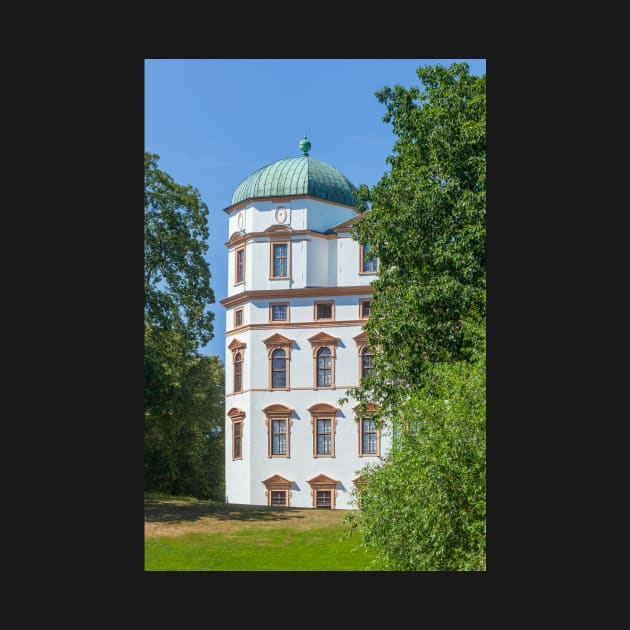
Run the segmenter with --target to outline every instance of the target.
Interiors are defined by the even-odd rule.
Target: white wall
[[[324,286],[366,286],[377,276],[360,274],[359,247],[346,232],[334,240],[310,234],[293,236],[291,244],[291,278],[287,280],[269,280],[270,244],[266,237],[252,237],[246,243],[246,283],[233,287],[234,249],[229,252],[228,279],[228,296],[247,290],[273,289],[279,291],[278,298],[250,301],[227,309],[226,318],[227,326],[226,347],[235,339],[246,342],[243,370],[243,393],[233,395],[232,351],[226,350],[226,411],[235,406],[246,411],[243,429],[243,460],[232,461],[231,419],[226,415],[226,490],[228,502],[266,505],[264,480],[276,473],[295,482],[289,504],[296,507],[312,507],[311,488],[307,480],[321,473],[340,481],[335,507],[345,509],[352,507],[350,497],[354,479],[365,463],[379,461],[377,457],[358,457],[358,426],[352,410],[354,400],[342,406],[337,416],[334,458],[313,458],[313,429],[308,407],[318,403],[326,403],[339,407],[338,400],[359,383],[359,361],[356,343],[353,339],[363,329],[359,321],[359,300],[372,294],[291,298],[290,293],[282,294],[283,289]],[[229,213],[229,233],[238,232],[237,214],[244,211],[246,232],[262,232],[275,223],[275,208],[280,205],[289,209],[286,222],[294,230],[306,229],[323,232],[356,215],[353,210],[321,201],[294,199],[286,202],[256,201],[245,209]],[[290,458],[269,458],[266,419],[263,409],[269,404],[282,404],[294,409],[290,434]],[[313,350],[308,338],[322,331],[340,339],[336,347],[334,389],[315,389]],[[269,361],[267,348],[263,341],[276,332],[294,340],[289,363],[289,390],[269,391]],[[249,329],[249,325],[269,324],[269,302],[290,302],[290,320],[286,326]],[[314,322],[314,302],[328,299],[335,301],[335,319],[330,322]],[[244,308],[244,329],[232,335],[234,308]],[[381,438],[381,453],[386,454],[391,438],[385,433]],[[350,325],[335,325],[335,322],[358,322]]]

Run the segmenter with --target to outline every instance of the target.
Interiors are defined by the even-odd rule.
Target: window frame
[[[232,373],[233,379],[232,386],[233,384],[233,394],[242,393],[243,389],[243,355],[240,351],[236,351],[233,356],[233,369]],[[237,376],[239,379],[239,385],[237,389]],[[239,371],[237,374],[237,364]]]
[[[269,405],[263,409],[266,417],[265,422],[267,429],[267,434],[268,458],[278,458],[289,459],[291,454],[291,429],[293,422],[291,418],[292,409],[280,404]],[[285,430],[285,454],[273,454],[273,425],[274,421],[283,421]]]
[[[276,333],[262,342],[267,346],[268,356],[268,391],[290,391],[290,385],[291,348],[294,341],[283,336],[278,333]],[[273,353],[278,349],[285,351],[286,387],[273,387]]]
[[[313,303],[314,308],[313,315],[313,321],[335,321],[335,300],[315,300]],[[331,317],[318,317],[318,305],[331,305]]]
[[[377,417],[379,413],[379,409],[374,403],[368,403],[363,406],[359,403],[353,407],[354,417],[357,424],[358,442],[358,457],[381,457],[381,429]],[[376,453],[363,453],[363,420],[369,419],[375,422],[376,434]]]
[[[338,408],[326,403],[320,403],[310,407],[312,432],[313,454],[313,458],[335,458],[335,440]],[[330,453],[321,454],[317,452],[318,440],[318,420],[330,420]]]
[[[336,508],[336,498],[338,493],[337,488],[339,481],[332,478],[324,474],[320,474],[313,478],[306,481],[311,487],[312,507],[315,509],[329,509],[327,508],[317,508],[317,492],[330,491],[330,509],[332,510]]]
[[[228,348],[232,353],[231,375],[232,395],[236,394],[243,393],[244,389],[244,368],[245,350],[247,344],[235,338],[229,345]],[[241,388],[239,391],[235,391],[234,387],[235,383],[235,367],[236,357],[239,353],[241,357]],[[226,371],[226,381],[228,377],[227,370]]]
[[[277,474],[276,474],[262,481],[265,487],[266,505],[270,507],[283,507],[278,505],[272,505],[273,492],[285,492],[285,502],[284,507],[289,507],[292,494],[291,489],[293,482]]]
[[[233,316],[233,328],[238,328],[244,325],[244,308],[242,307],[234,309]],[[241,322],[240,325],[237,321],[238,317],[237,316],[239,313],[241,317]]]
[[[291,279],[291,240],[270,240],[270,256],[269,279],[274,280]],[[278,275],[274,275],[274,263],[275,259],[274,252],[274,247],[278,245],[286,245],[287,249],[286,260],[286,275],[282,276]]]
[[[332,509],[332,489],[315,489],[315,509]],[[328,494],[328,505],[319,505],[318,499],[320,494],[323,495]]]
[[[360,245],[359,268],[359,275],[370,275],[377,274],[379,270],[380,266],[380,261],[378,256],[373,256],[370,258],[376,260],[376,270],[364,270],[364,263],[366,259],[366,248],[369,248],[369,245]]]
[[[333,353],[328,346],[321,346],[316,350],[315,357],[315,368],[316,372],[315,379],[315,387],[318,389],[332,389],[334,386],[334,357]],[[320,356],[324,350],[328,354],[323,356],[328,358],[329,363],[329,367],[321,368],[319,364]],[[327,372],[330,376],[330,384],[320,384],[320,371],[324,376]]]
[[[290,302],[269,302],[269,323],[285,323],[290,322]],[[286,307],[286,319],[273,319],[273,311],[274,307],[280,307],[282,306]]]
[[[321,458],[322,457],[331,457],[334,452],[333,444],[332,431],[333,422],[332,418],[324,417],[315,419],[314,428],[314,451],[315,457]],[[319,437],[329,436],[329,452],[319,452]],[[319,432],[320,423],[328,423],[326,431]]]
[[[286,390],[288,387],[288,358],[286,350],[282,348],[274,348],[270,354],[270,390]],[[285,378],[285,382],[284,386],[278,386],[274,385],[274,377],[275,373],[284,373]],[[274,369],[274,359],[280,360],[284,360],[284,370]],[[273,356],[278,352],[282,352],[284,356],[280,357]]]
[[[330,390],[336,389],[336,348],[340,339],[332,336],[322,331],[308,338],[308,340],[311,344],[313,357],[313,390],[323,389]],[[318,353],[322,348],[326,348],[330,351],[331,369],[331,384],[324,386],[318,386]]]
[[[359,300],[359,319],[362,319],[367,320],[369,317],[369,312],[367,316],[364,313],[364,304],[367,304],[366,303],[370,305],[370,309],[371,311],[371,306],[372,298],[362,298],[360,299]]]
[[[234,407],[227,412],[227,414],[231,419],[231,449],[232,461],[243,460],[244,442],[244,426],[245,412],[242,410]],[[240,455],[237,456],[236,451],[236,428],[238,427],[240,433],[238,437],[240,449]]]
[[[270,427],[269,434],[269,457],[287,457],[288,447],[288,430],[287,426],[288,422],[288,418],[272,418],[269,423]],[[284,452],[274,452],[274,437],[284,437]],[[281,425],[282,430],[275,432],[275,425]],[[278,440],[278,445],[280,444],[280,440]]]
[[[380,430],[376,421],[372,415],[361,414],[354,419],[357,421],[359,438],[358,442],[358,457],[380,457]],[[363,447],[364,445],[364,438],[366,433],[363,426],[364,421],[368,421],[368,420],[374,423],[374,430],[366,432],[375,435],[375,452],[365,452]]]
[[[365,370],[364,360],[365,356],[369,356],[373,358],[368,367],[369,370],[373,372],[374,368],[373,363],[374,354],[371,348],[367,344],[360,349],[359,354],[360,376],[359,383],[364,378],[370,374],[364,374]]]
[[[288,502],[287,498],[288,490],[281,490],[275,489],[269,491],[269,507],[288,507]],[[282,494],[284,498],[283,503],[281,504],[274,503],[273,498],[274,500],[274,494]]]
[[[244,284],[245,280],[246,264],[246,259],[245,246],[242,246],[235,249],[235,256],[234,279],[234,286]],[[241,271],[242,277],[239,281],[239,255],[242,251],[242,267]]]

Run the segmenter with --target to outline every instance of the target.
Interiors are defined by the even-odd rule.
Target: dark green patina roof
[[[267,165],[254,172],[239,184],[232,197],[232,205],[248,199],[276,196],[307,195],[352,206],[356,205],[358,201],[352,193],[353,185],[344,175],[331,165],[308,156],[308,151],[311,145],[306,138],[300,144],[300,148],[305,154],[301,156],[285,158]]]

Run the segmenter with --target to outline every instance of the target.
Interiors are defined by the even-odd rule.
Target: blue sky
[[[208,219],[210,234],[207,255],[216,302],[210,308],[215,313],[214,339],[200,352],[225,357],[225,311],[218,301],[227,295],[227,214],[222,210],[230,205],[233,192],[240,182],[258,168],[282,158],[299,155],[298,143],[306,133],[312,145],[310,156],[333,165],[355,184],[373,186],[389,168],[385,161],[396,139],[389,124],[381,122],[386,109],[373,94],[384,87],[399,84],[407,88],[420,83],[415,72],[418,66],[467,61],[472,74],[480,75],[486,72],[485,59],[145,59],[145,150],[160,155],[158,167],[172,176],[177,183],[195,186],[209,209]]]

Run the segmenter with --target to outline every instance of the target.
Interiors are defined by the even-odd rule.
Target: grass
[[[345,510],[317,510],[226,504],[199,500],[189,497],[173,497],[146,493],[145,498],[145,570],[150,571],[373,571],[384,570],[373,554],[358,548],[360,540],[357,534],[347,538],[349,525],[342,523]]]

